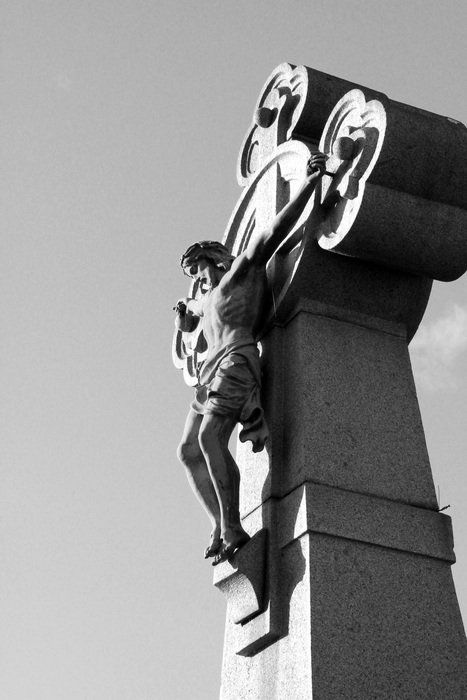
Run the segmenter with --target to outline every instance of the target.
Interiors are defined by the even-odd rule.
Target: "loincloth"
[[[217,356],[208,361],[202,368],[200,374],[200,383],[196,388],[195,399],[191,405],[192,409],[199,414],[209,415],[231,416],[243,425],[238,438],[243,442],[251,440],[253,444],[253,451],[257,452],[263,449],[268,433],[260,398],[261,382],[261,372],[259,354],[256,344],[251,343],[236,347],[226,348]]]

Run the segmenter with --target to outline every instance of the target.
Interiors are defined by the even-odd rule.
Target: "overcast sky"
[[[220,238],[240,193],[235,178],[236,158],[260,89],[273,68],[284,61],[306,65],[384,92],[391,98],[467,122],[465,87],[467,5],[464,0],[297,0],[173,1],[161,0],[6,0],[0,13],[2,56],[2,250],[1,301],[3,385],[0,510],[0,697],[9,700],[211,700],[218,696],[226,603],[212,584],[212,568],[201,558],[210,525],[190,491],[174,454],[191,394],[170,362],[174,302],[187,291],[178,267],[179,254],[195,239]],[[416,381],[440,506],[451,505],[458,562],[453,568],[464,620],[467,616],[467,293],[467,277],[452,284],[436,284],[413,350]]]

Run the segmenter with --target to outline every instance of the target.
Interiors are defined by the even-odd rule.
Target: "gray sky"
[[[178,267],[179,254],[195,239],[221,237],[240,192],[235,179],[236,158],[262,84],[275,66],[285,61],[309,66],[387,93],[388,97],[467,122],[465,86],[467,4],[462,0],[366,0],[254,0],[181,2],[128,0],[7,0],[0,15],[2,39],[2,313],[3,425],[0,519],[0,697],[14,700],[210,700],[218,695],[225,609],[221,594],[211,586],[212,568],[201,558],[210,525],[190,491],[174,453],[191,395],[171,363],[172,305],[187,289]],[[458,559],[454,572],[463,618],[467,621],[467,423],[467,280],[436,286],[412,352],[421,407],[441,507],[450,504]]]

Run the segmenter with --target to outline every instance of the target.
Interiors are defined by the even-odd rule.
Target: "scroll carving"
[[[294,129],[298,122],[304,108],[308,90],[308,75],[304,65],[294,68],[288,64],[280,64],[268,78],[256,104],[252,122],[241,147],[237,168],[237,180],[244,190],[232,214],[223,239],[224,243],[236,257],[246,248],[253,236],[266,228],[280,209],[288,202],[305,176],[307,163],[312,152],[306,143],[292,138]],[[273,294],[271,310],[278,305],[288,286],[300,259],[300,245],[304,223],[310,214],[312,200],[291,232],[284,248],[288,254],[277,261],[273,258],[268,267],[268,274]]]
[[[324,220],[319,229],[318,239],[321,247],[329,250],[339,243],[349,231],[358,213],[364,193],[366,182],[376,163],[383,144],[386,127],[386,111],[378,100],[366,101],[362,90],[354,89],[343,96],[333,109],[324,128],[319,147],[328,157],[327,166],[327,174],[323,177],[321,201],[326,211]]]

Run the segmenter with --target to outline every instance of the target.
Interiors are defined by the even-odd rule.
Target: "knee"
[[[226,448],[234,426],[230,418],[216,415],[207,415],[204,419],[201,425],[199,433],[199,444],[204,454],[209,453],[210,449],[214,447]]]
[[[193,465],[199,458],[201,453],[198,441],[190,440],[184,441],[182,440],[177,449],[177,456],[179,460],[184,466],[189,467]]]

